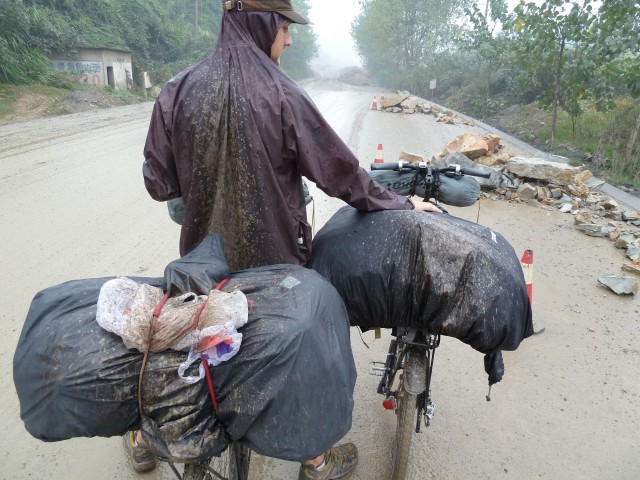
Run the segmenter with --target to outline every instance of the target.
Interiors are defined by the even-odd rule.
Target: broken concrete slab
[[[639,287],[636,279],[626,276],[608,275],[604,275],[598,278],[598,282],[602,285],[608,288],[618,295],[633,295],[638,292]]]
[[[507,164],[507,170],[521,177],[539,180],[560,185],[567,185],[571,182],[574,175],[580,171],[580,169],[561,163],[552,162],[537,158],[513,157]]]

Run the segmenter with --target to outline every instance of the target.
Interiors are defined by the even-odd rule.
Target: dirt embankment
[[[127,105],[135,103],[140,103],[145,100],[129,94],[122,95],[117,92],[109,92],[102,89],[91,88],[87,89],[77,90],[61,94],[46,94],[27,90],[19,94],[13,105],[13,112],[0,117],[0,125],[15,123],[46,117],[75,113]]]

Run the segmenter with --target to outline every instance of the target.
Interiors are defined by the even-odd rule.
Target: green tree
[[[282,69],[293,78],[300,79],[311,74],[310,61],[316,57],[318,52],[317,37],[313,31],[312,26],[308,25],[296,25],[291,25],[293,45],[287,49],[286,53],[282,58]],[[309,6],[308,0],[295,0],[293,2],[295,9],[308,18]]]
[[[485,6],[485,14],[481,13],[478,5],[474,3],[464,9],[466,15],[472,27],[463,31],[461,38],[463,48],[473,51],[481,59],[485,73],[486,83],[485,97],[487,102],[490,100],[493,77],[493,73],[500,68],[504,58],[507,54],[507,43],[504,36],[496,32],[497,27],[506,19],[506,4],[504,0],[487,0]]]
[[[603,73],[608,75],[609,81],[613,83],[622,82],[634,96],[640,96],[640,5],[637,0],[608,0],[602,3],[592,30],[594,39],[590,46],[591,53],[597,63],[608,67]]]
[[[367,70],[390,86],[417,90],[429,84],[428,72],[433,63],[434,56],[450,50],[454,47],[455,34],[461,26],[454,21],[460,16],[462,6],[471,3],[466,0],[454,0],[447,2],[432,0],[399,0],[395,2],[384,0],[361,0],[361,12],[352,25],[352,35],[355,41],[357,50]]]
[[[592,0],[583,0],[579,3],[566,0],[547,0],[539,6],[534,3],[525,3],[521,0],[521,4],[515,8],[511,26],[516,37],[515,45],[523,66],[532,76],[532,80],[537,81],[541,91],[541,104],[552,109],[552,144],[555,140],[558,112],[558,108],[563,104],[576,119],[580,111],[576,98],[576,92],[583,92],[589,79],[589,75],[596,68],[593,60],[581,54],[583,47],[589,43],[592,27],[596,19]],[[548,82],[544,81],[544,74],[552,71],[552,81]],[[567,72],[567,63],[571,61],[570,76]]]

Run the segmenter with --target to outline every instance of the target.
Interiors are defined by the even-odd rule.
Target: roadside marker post
[[[532,293],[533,283],[533,251],[530,249],[526,249],[521,258],[521,264],[525,280],[527,293],[532,307],[533,323],[534,334],[542,333],[545,329],[545,326],[535,313],[533,309]]]

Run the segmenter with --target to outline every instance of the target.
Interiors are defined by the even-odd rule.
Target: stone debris
[[[455,125],[462,124],[469,126],[474,126],[473,120],[467,119],[462,119],[452,111],[438,106],[422,98],[412,95],[407,91],[398,91],[393,95],[385,98],[380,103],[380,109],[385,112],[410,114],[419,113],[431,115],[435,117],[437,122]]]
[[[598,278],[598,282],[611,290],[615,293],[621,295],[633,295],[638,292],[639,287],[637,280],[631,277],[626,276],[604,275]]]
[[[421,155],[402,151],[399,156],[399,160],[403,161],[407,161],[413,163],[417,163],[424,162],[424,157]]]
[[[489,151],[488,142],[486,141],[480,136],[474,133],[467,132],[460,135],[443,150],[441,156],[444,157],[454,152],[460,152],[468,158],[473,160],[486,155]]]
[[[629,246],[626,251],[626,256],[633,261],[640,260],[640,247],[636,244]]]
[[[633,273],[637,275],[640,275],[640,260],[638,263],[634,263],[636,262],[630,264],[626,263],[622,265],[622,270],[627,271]]]

